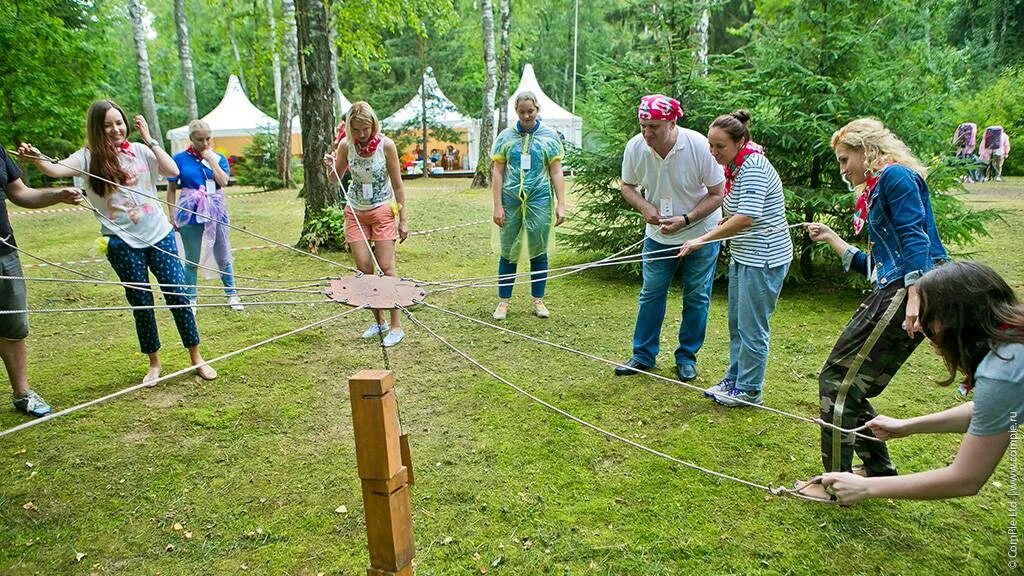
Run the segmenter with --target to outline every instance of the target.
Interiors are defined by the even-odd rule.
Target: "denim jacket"
[[[843,256],[843,266],[848,271],[852,269],[869,277],[880,290],[894,281],[902,279],[906,287],[912,285],[934,266],[950,259],[938,235],[927,185],[919,174],[897,163],[884,169],[870,197],[867,227],[869,240],[872,247],[869,254],[851,246]]]

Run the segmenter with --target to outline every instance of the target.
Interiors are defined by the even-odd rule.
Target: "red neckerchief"
[[[858,196],[856,200],[854,213],[852,218],[855,234],[859,234],[867,221],[870,208],[870,201],[871,195],[885,169],[895,163],[890,163],[877,172],[868,173],[865,182],[864,188]]]
[[[360,144],[357,139],[354,141],[358,154],[363,157],[367,157],[373,155],[382,139],[382,135],[378,131],[366,144]]]
[[[202,162],[203,158],[200,152],[196,151],[193,146],[190,145],[185,151],[189,155],[197,160],[197,161]]]
[[[725,188],[725,196],[728,196],[731,191],[732,185],[738,173],[740,168],[747,157],[752,154],[764,155],[763,147],[755,143],[749,139],[738,152],[734,159],[724,169],[726,179]]]
[[[113,146],[113,147],[116,152],[125,154],[132,157],[135,157],[135,155],[131,148],[130,142],[126,140],[117,145]]]

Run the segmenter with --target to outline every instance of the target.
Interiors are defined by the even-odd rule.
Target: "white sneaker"
[[[399,329],[398,331],[391,331],[384,337],[383,342],[383,347],[392,347],[396,345],[404,339],[405,334],[403,330]]]
[[[228,297],[228,304],[232,309],[236,311],[240,311],[244,310],[244,306],[241,302],[240,297],[236,295]]]
[[[371,324],[369,328],[362,334],[362,338],[371,338],[376,337],[379,333],[383,333],[389,329],[389,326],[386,322],[378,324]]]

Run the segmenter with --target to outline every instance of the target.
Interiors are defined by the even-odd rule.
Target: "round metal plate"
[[[392,309],[398,306],[408,307],[425,298],[426,292],[410,281],[388,276],[379,276],[371,274],[366,274],[359,276],[344,277],[330,280],[328,294],[331,299],[340,303],[355,307],[365,306],[377,309]]]

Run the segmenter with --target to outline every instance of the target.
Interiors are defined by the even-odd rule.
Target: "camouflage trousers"
[[[886,387],[895,373],[924,338],[919,334],[910,339],[902,327],[906,312],[906,293],[901,280],[881,289],[873,291],[859,307],[834,346],[819,375],[820,415],[822,420],[845,429],[858,428],[878,415],[868,400],[879,395]],[[854,451],[860,457],[869,476],[895,475],[896,471],[884,443],[836,432],[832,428],[822,427],[821,434],[822,463],[826,471],[851,471]],[[871,436],[870,430],[863,430],[862,434]]]

